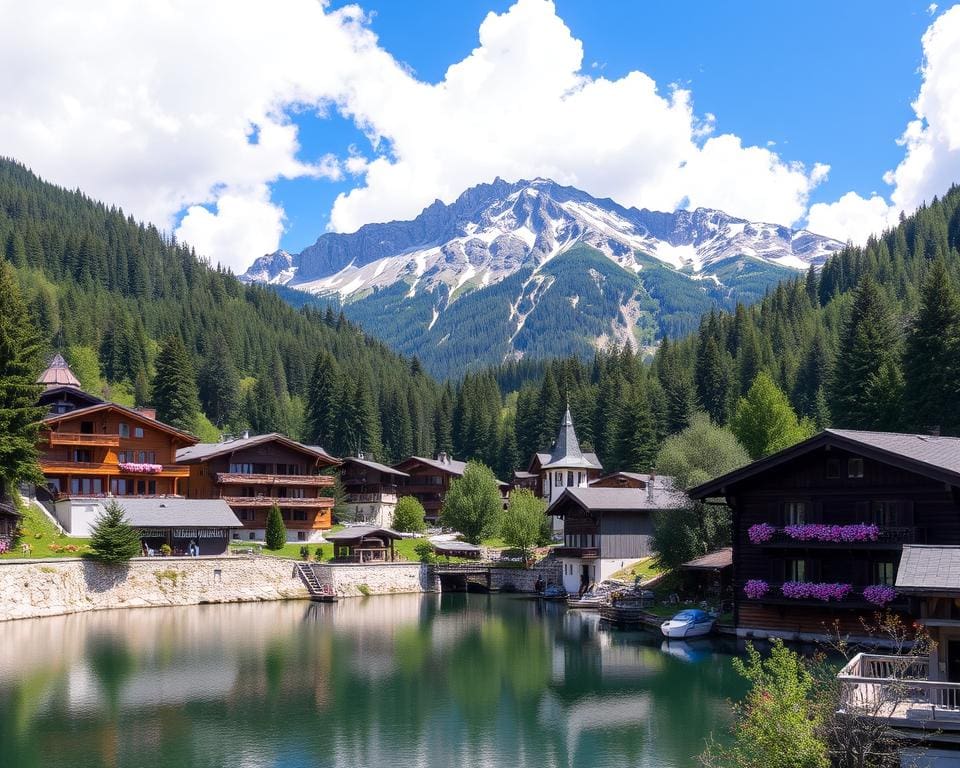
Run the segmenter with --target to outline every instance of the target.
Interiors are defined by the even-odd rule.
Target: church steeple
[[[80,389],[80,382],[71,370],[68,364],[61,354],[58,353],[54,355],[47,368],[38,378],[36,383],[43,385],[45,390],[66,386]]]
[[[591,461],[585,457],[581,449],[576,433],[568,404],[554,444],[551,450],[549,462],[545,468],[562,468],[593,467]]]

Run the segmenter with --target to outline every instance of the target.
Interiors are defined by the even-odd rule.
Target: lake
[[[719,640],[667,644],[651,633],[600,629],[597,616],[522,596],[447,594],[368,597],[322,605],[302,601],[110,611],[0,623],[0,761],[5,768],[146,768],[154,766],[256,768],[414,766],[623,767],[678,768],[693,766],[709,733],[722,734],[729,724],[729,699],[741,697],[747,688],[731,667],[733,645]]]

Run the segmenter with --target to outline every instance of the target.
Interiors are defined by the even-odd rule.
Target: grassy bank
[[[64,536],[42,511],[32,504],[22,504],[19,498],[14,497],[18,510],[23,516],[21,520],[21,536],[10,551],[0,556],[2,559],[77,557],[89,552],[89,539]],[[29,546],[29,552],[23,552],[23,545]]]

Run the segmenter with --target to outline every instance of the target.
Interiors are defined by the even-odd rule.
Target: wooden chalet
[[[735,622],[741,635],[759,632],[801,639],[821,637],[836,620],[844,630],[855,633],[861,629],[860,616],[871,616],[881,606],[906,613],[909,607],[903,594],[883,589],[893,586],[904,546],[932,542],[945,545],[960,544],[960,438],[830,429],[789,448],[692,489],[689,496],[711,503],[726,503],[733,512],[733,571]]]
[[[40,466],[46,481],[45,487],[37,489],[38,499],[57,508],[55,513],[69,534],[82,536],[87,534],[91,520],[86,515],[70,509],[72,500],[94,499],[111,495],[120,498],[177,495],[182,493],[182,484],[190,470],[175,463],[178,448],[196,443],[197,437],[151,418],[146,412],[111,403],[100,403],[48,416],[42,421]]]
[[[243,531],[233,531],[234,538],[259,541],[265,538],[267,514],[274,505],[279,506],[290,542],[323,541],[322,532],[332,526],[333,498],[327,494],[334,484],[334,476],[323,472],[338,466],[338,460],[317,447],[307,446],[278,433],[224,440],[218,443],[199,443],[178,451],[177,462],[188,475],[187,494],[190,499],[221,498],[228,504],[243,524]]]
[[[620,471],[605,475],[589,482],[589,487],[614,488],[631,488],[644,489],[655,479],[654,475],[624,471]]]
[[[394,542],[403,537],[399,533],[390,529],[371,526],[353,526],[325,536],[325,540],[333,544],[333,560],[341,562],[370,563],[375,562],[392,562],[396,559],[394,547]]]
[[[361,456],[344,458],[340,467],[340,476],[346,495],[345,503],[346,513],[349,519],[391,528],[398,497],[398,483],[410,476],[405,472],[371,460]]]
[[[0,552],[9,548],[15,539],[20,522],[21,516],[14,506],[11,500],[0,494]]]
[[[732,600],[732,582],[733,562],[732,547],[725,547],[689,561],[681,565],[679,570],[685,592],[697,599]]]
[[[687,502],[686,496],[669,489],[651,487],[647,489],[619,488],[566,488],[547,509],[547,514],[562,520],[563,545],[554,548],[553,553],[561,562],[564,588],[574,594],[590,584],[608,579],[612,574],[652,554],[650,543],[653,532],[653,515],[657,510],[682,508]]]
[[[443,451],[434,459],[412,456],[394,465],[394,469],[399,470],[406,475],[397,478],[398,496],[415,496],[424,507],[426,521],[434,523],[438,520],[444,499],[452,481],[457,478],[462,477],[467,466],[466,462],[455,460]],[[498,481],[501,493],[505,500],[509,488],[508,484]]]

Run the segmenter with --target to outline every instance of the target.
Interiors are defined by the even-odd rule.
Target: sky
[[[240,272],[258,256],[281,247],[296,253],[327,231],[351,232],[366,223],[412,218],[435,199],[451,202],[469,186],[490,180],[547,177],[623,204],[660,210],[706,206],[747,218],[809,228],[818,233],[860,243],[960,180],[960,8],[906,0],[787,3],[642,3],[608,0],[372,0],[355,5],[331,0],[155,0],[145,3],[103,0],[95,8],[68,0],[29,3],[0,0],[0,153],[18,159],[48,180],[85,192],[175,234],[212,260]]]

